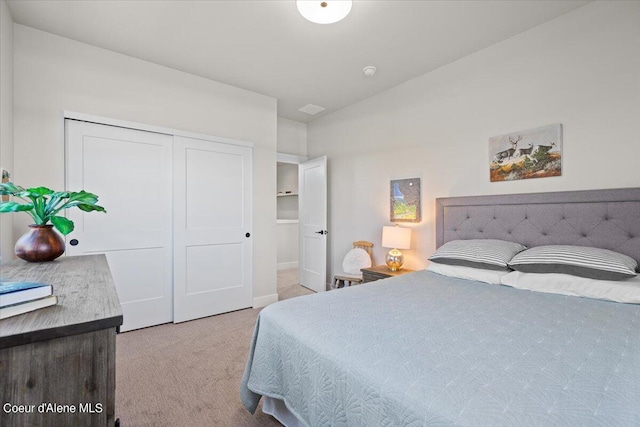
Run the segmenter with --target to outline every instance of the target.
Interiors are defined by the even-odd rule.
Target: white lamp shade
[[[298,10],[303,17],[312,22],[320,24],[329,24],[337,22],[341,20],[347,16],[351,10],[352,6],[352,0],[296,0]]]
[[[398,249],[409,249],[411,241],[411,229],[402,227],[392,226],[383,226],[382,239],[382,247]]]

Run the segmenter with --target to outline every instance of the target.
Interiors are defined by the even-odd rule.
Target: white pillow
[[[502,277],[502,284],[516,288],[540,292],[583,297],[626,303],[640,304],[640,276],[622,280],[611,281],[586,278],[560,273],[526,273],[515,271]]]
[[[348,252],[343,261],[343,265],[342,265],[344,273],[356,275],[361,275],[361,269],[371,267],[371,259],[368,253],[364,249],[360,248],[353,248]]]
[[[471,267],[434,263],[432,262],[426,270],[446,276],[469,280],[473,280],[493,284],[501,284],[501,278],[509,273],[508,271],[496,270],[490,270]]]

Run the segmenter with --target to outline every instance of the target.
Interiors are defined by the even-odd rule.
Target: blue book
[[[53,294],[53,290],[51,285],[34,282],[0,282],[0,307],[4,307],[22,303],[46,297]]]

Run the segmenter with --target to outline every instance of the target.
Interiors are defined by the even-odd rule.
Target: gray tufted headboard
[[[440,198],[436,199],[436,247],[449,241],[460,239],[497,239],[519,242],[528,247],[552,244],[558,244],[599,247],[616,251],[632,257],[640,263],[640,187],[626,189],[596,190],[544,193]]]

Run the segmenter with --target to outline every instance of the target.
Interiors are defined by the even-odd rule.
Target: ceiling
[[[587,4],[588,1],[533,0],[503,1],[402,1],[354,1],[351,13],[342,21],[329,25],[312,24],[300,15],[293,0],[171,1],[112,0],[54,1],[8,0],[8,5],[14,22],[203,77],[278,98],[278,116],[303,122],[307,122],[447,64]],[[310,103],[324,107],[325,111],[313,116],[297,110]],[[379,71],[372,77],[365,77],[361,71],[367,65],[375,65]]]

